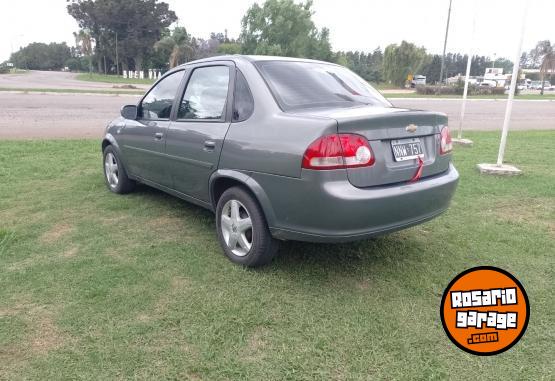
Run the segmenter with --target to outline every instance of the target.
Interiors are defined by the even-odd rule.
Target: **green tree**
[[[543,40],[537,42],[536,46],[533,49],[532,48],[527,56],[526,68],[532,68],[537,69],[541,66],[544,55],[552,51],[553,47],[551,44],[550,40]]]
[[[92,65],[93,47],[93,43],[92,38],[89,32],[81,29],[78,33],[73,33],[76,42],[76,46],[82,54],[88,58],[89,66],[89,73],[92,74]]]
[[[372,53],[361,52],[357,51],[339,52],[335,54],[334,62],[347,67],[369,82],[378,83],[382,81],[382,74],[383,54],[380,48],[376,48]]]
[[[168,59],[170,68],[176,67],[181,63],[187,62],[194,54],[194,48],[192,44],[190,36],[184,27],[176,27],[169,36],[163,38],[155,44],[155,47],[158,52],[162,52]]]
[[[234,42],[226,42],[228,43],[224,43],[220,44],[217,50],[217,53],[225,55],[240,54],[242,49],[242,48],[241,44]]]
[[[143,61],[154,52],[154,46],[161,38],[164,32],[177,18],[176,14],[170,9],[167,3],[156,0],[71,0],[67,8],[69,14],[76,19],[81,28],[89,30],[96,43],[96,60],[100,71],[102,58],[110,58],[115,62],[115,41],[117,36],[119,54],[123,62],[123,68],[127,69],[130,62],[134,63],[135,70],[142,70]]]
[[[513,67],[514,65],[512,61],[506,58],[502,57],[495,59],[495,62],[491,62],[493,67],[493,63],[495,63],[495,67],[498,68],[503,68],[504,73],[512,72]]]
[[[403,40],[400,45],[392,44],[387,46],[384,52],[383,65],[383,71],[384,79],[389,82],[398,86],[403,86],[407,78],[408,74],[416,74],[427,63],[428,57],[425,48],[414,45]]]
[[[544,55],[542,59],[542,63],[540,67],[540,77],[542,82],[541,93],[542,96],[544,94],[545,78],[549,72],[550,81],[552,75],[555,71],[555,52],[552,48],[552,50],[548,52]]]
[[[268,0],[261,6],[256,3],[249,8],[242,20],[242,30],[240,38],[242,45],[242,52],[246,54],[257,54],[326,59],[329,60],[333,58],[329,41],[329,30],[324,28],[319,32],[312,20],[312,0],[307,0],[306,2],[296,3],[292,0]]]
[[[48,44],[42,43],[32,43],[16,52],[12,54],[10,60],[17,67],[34,70],[59,70],[65,67],[66,61],[71,58],[71,51],[64,41],[63,43],[52,43]]]
[[[324,27],[320,32],[314,29],[308,41],[308,44],[306,50],[306,56],[309,58],[326,61],[334,61],[335,57],[333,53],[331,48],[331,44],[329,40],[330,33],[329,29]]]

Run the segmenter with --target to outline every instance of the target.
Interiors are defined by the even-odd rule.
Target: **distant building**
[[[465,76],[460,74],[457,74],[457,75],[446,79],[447,83],[447,84],[454,85],[458,83],[459,81],[464,82],[465,80]],[[478,83],[479,82],[477,78],[477,77],[470,76],[469,79],[469,84],[474,85]]]
[[[510,74],[503,74],[503,68],[486,68],[485,73],[483,78],[483,82],[488,84],[492,87],[505,87],[506,82],[510,79]]]

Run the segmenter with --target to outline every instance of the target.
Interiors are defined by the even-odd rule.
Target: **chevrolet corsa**
[[[409,227],[434,218],[447,209],[457,185],[458,173],[451,163],[452,144],[446,116],[440,113],[396,108],[360,77],[342,66],[318,61],[277,57],[239,56],[222,56],[191,62],[171,70],[155,83],[137,105],[123,106],[120,117],[108,125],[102,144],[105,179],[110,191],[123,194],[132,191],[137,182],[149,185],[215,212],[217,235],[225,254],[231,261],[247,266],[259,266],[270,262],[277,252],[280,240],[331,242],[359,240]]]

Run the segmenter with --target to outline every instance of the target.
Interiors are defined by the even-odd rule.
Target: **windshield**
[[[331,64],[294,61],[258,61],[256,64],[270,88],[274,96],[283,110],[322,107],[354,107],[364,105],[368,105],[384,107],[392,107],[390,103],[377,91],[359,76],[344,67]]]

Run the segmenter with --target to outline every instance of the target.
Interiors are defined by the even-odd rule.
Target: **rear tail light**
[[[318,170],[330,169],[351,168],[369,166],[374,164],[375,159],[367,139],[362,136],[353,134],[334,134],[324,136],[311,143],[305,152],[302,164],[302,168]]]
[[[445,126],[446,127],[443,127],[441,131],[440,148],[440,155],[444,155],[451,152],[452,150],[453,145],[449,127]]]

